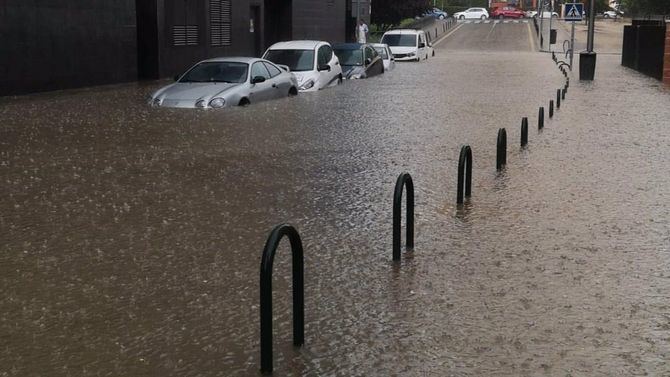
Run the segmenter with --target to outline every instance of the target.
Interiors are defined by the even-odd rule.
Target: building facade
[[[346,22],[350,8],[345,0],[57,0],[4,0],[0,5],[0,77],[0,96],[76,87],[170,77],[180,73],[199,60],[220,56],[259,56],[266,47],[277,41],[295,39],[315,39],[339,42],[346,40]]]

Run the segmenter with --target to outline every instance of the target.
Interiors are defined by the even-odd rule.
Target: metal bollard
[[[401,206],[403,189],[405,185],[407,186],[406,219],[406,248],[411,250],[414,246],[414,188],[412,179],[410,173],[401,173],[398,178],[395,186],[393,204],[393,260],[398,261],[401,257]]]
[[[552,100],[550,100],[549,111],[549,118],[553,118],[554,112],[554,101]]]
[[[556,108],[559,109],[560,109],[561,103],[561,93],[560,89],[557,89],[556,94]]]
[[[562,100],[565,100],[566,90],[565,88],[563,89],[562,90],[561,96]]]
[[[457,200],[457,204],[463,204],[464,201],[464,197],[471,197],[472,171],[472,162],[473,162],[471,149],[469,145],[464,145],[461,149],[458,167]]]
[[[505,128],[500,128],[498,132],[497,138],[496,161],[496,170],[500,170],[506,165],[507,143],[507,137]]]
[[[540,107],[539,109],[538,120],[538,129],[540,130],[544,128],[544,107]]]
[[[296,229],[288,224],[281,224],[274,228],[268,238],[263,251],[260,269],[260,301],[261,373],[272,373],[273,365],[272,340],[273,336],[272,325],[272,271],[275,253],[279,243],[284,236],[288,236],[291,246],[292,257],[293,299],[293,345],[299,347],[304,344],[304,259],[302,242]]]
[[[525,147],[528,143],[528,120],[527,116],[522,118],[521,127],[521,137],[520,144],[521,142],[521,147]]]

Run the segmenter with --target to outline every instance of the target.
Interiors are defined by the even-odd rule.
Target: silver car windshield
[[[362,51],[358,49],[354,50],[350,49],[343,49],[339,50],[337,49],[334,51],[341,64],[341,65],[350,66],[363,66],[363,56]]]
[[[314,50],[273,50],[268,51],[264,57],[264,59],[268,60],[274,63],[288,66],[291,71],[312,71],[314,68]]]
[[[182,83],[195,82],[212,82],[235,83],[242,83],[246,81],[248,69],[248,64],[236,62],[203,62],[194,67],[181,77],[182,78],[178,81]]]
[[[415,47],[417,44],[416,39],[417,41],[417,36],[412,34],[388,34],[383,37],[381,42],[390,46],[403,47]]]

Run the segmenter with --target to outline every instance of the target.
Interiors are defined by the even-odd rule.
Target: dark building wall
[[[19,94],[48,90],[131,81],[137,79],[137,52],[135,0],[2,0],[0,4],[0,95]]]
[[[311,39],[328,41],[332,43],[345,42],[345,19],[347,11],[346,6],[346,2],[342,0],[293,0],[293,39]]]
[[[170,77],[182,73],[199,60],[222,56],[258,56],[271,44],[280,40],[301,39],[313,39],[340,42],[345,40],[346,0],[0,0],[0,96],[58,89]],[[213,29],[220,28],[211,20],[226,18],[225,43],[216,42]],[[255,21],[252,30],[250,22],[252,17]]]

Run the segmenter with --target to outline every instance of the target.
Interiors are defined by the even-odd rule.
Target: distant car
[[[443,20],[447,18],[448,18],[448,13],[438,8],[431,8],[433,9],[429,9],[426,13],[426,15],[431,16],[437,19]]]
[[[344,77],[347,79],[362,79],[378,75],[384,73],[384,65],[382,59],[374,48],[370,44],[350,43],[342,43],[333,45],[334,52],[338,57],[341,63]]]
[[[426,34],[423,30],[415,29],[396,29],[385,32],[381,39],[381,43],[388,45],[396,61],[419,61],[423,59],[428,59],[429,56],[434,56],[434,51],[431,45],[427,42]]]
[[[327,87],[336,85],[342,81],[343,77],[339,61],[333,52],[332,46],[328,42],[320,41],[303,40],[299,41],[280,42],[270,46],[263,56],[263,58],[275,63],[288,66],[291,72],[295,75],[298,82],[298,89],[301,91],[316,91]]]
[[[458,12],[453,14],[454,18],[462,20],[467,19],[479,19],[484,20],[489,18],[489,14],[487,10],[483,8],[470,8],[462,12]]]
[[[557,12],[555,12],[543,11],[541,15],[538,16],[537,12],[533,12],[536,13],[531,17],[541,18],[545,18],[547,19],[551,17],[552,18],[558,18],[559,16]]]
[[[506,18],[524,18],[526,13],[513,7],[500,7],[493,10],[490,14],[491,18],[497,18],[501,19]]]
[[[294,95],[298,94],[296,77],[286,67],[282,68],[264,59],[239,57],[241,58],[218,58],[201,61],[192,67],[183,75],[176,77],[176,82],[166,86],[153,93],[150,98],[149,104],[155,107],[193,108],[221,108],[235,106],[242,106],[257,102]]]
[[[395,60],[388,45],[379,43],[375,43],[377,44],[372,44],[373,47],[377,52],[382,59],[385,71],[392,71],[395,67]]]
[[[603,12],[603,17],[606,18],[617,18],[623,16],[624,13],[621,11],[610,10]]]

